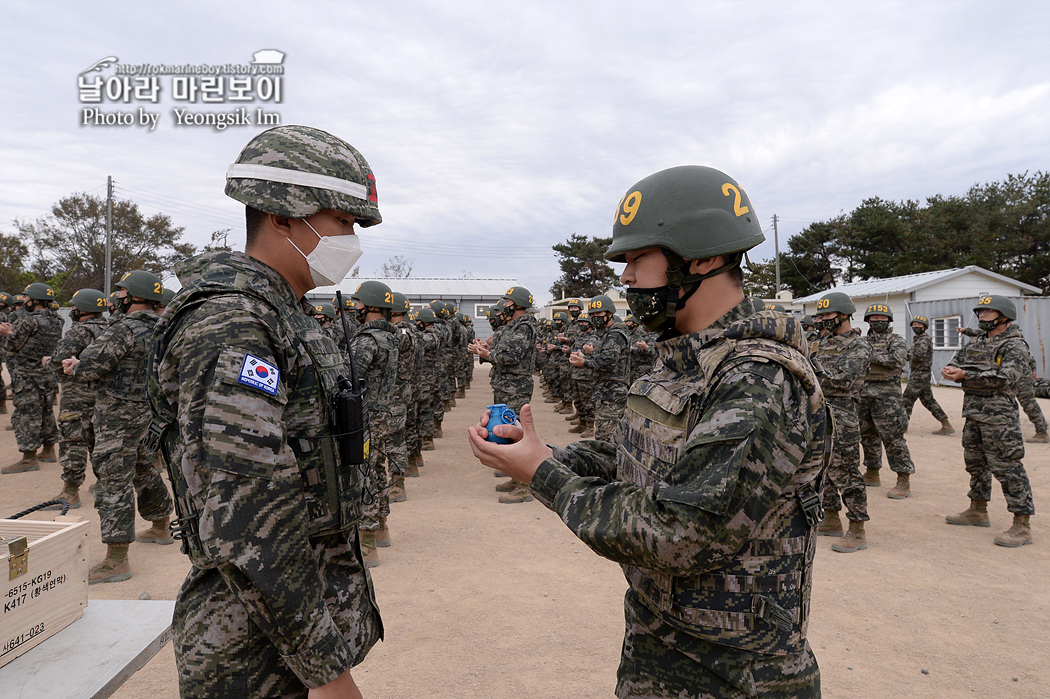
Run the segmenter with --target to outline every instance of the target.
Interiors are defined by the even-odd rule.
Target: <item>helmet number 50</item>
[[[618,214],[620,225],[628,225],[632,222],[636,215],[641,202],[642,196],[641,192],[636,190],[624,196],[620,204]]]
[[[738,187],[731,183],[724,183],[721,188],[724,196],[730,196],[730,192],[732,192],[734,196],[734,213],[737,217],[745,215],[749,212],[749,207],[742,205],[742,195]]]

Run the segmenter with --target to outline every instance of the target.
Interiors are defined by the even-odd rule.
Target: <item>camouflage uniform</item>
[[[360,516],[362,466],[342,465],[328,404],[339,375],[350,376],[345,356],[304,312],[308,306],[273,269],[241,252],[213,252],[185,261],[176,269],[184,288],[157,327],[156,362],[149,389],[159,424],[168,428],[162,443],[187,538],[182,544],[193,565],[179,593],[173,623],[181,697],[304,696],[305,688],[325,684],[361,661],[382,634],[382,625],[361,555],[357,526]]]
[[[819,669],[806,639],[819,504],[814,486],[824,465],[830,433],[826,408],[796,320],[766,312],[750,317],[753,307],[744,301],[704,331],[657,343],[660,367],[631,386],[620,445],[594,440],[573,443],[540,465],[531,483],[532,492],[596,553],[621,564],[630,585],[625,599],[626,629],[617,686],[618,697],[820,697]]]
[[[966,469],[970,476],[970,500],[988,502],[991,498],[992,475],[999,481],[1010,512],[1022,515],[1034,514],[1032,489],[1022,461],[1025,451],[1020,424],[1017,403],[1011,391],[1021,372],[1028,370],[1028,350],[1020,331],[1011,325],[1005,331],[993,338],[983,335],[973,340],[956,354],[947,365],[965,369],[966,376],[961,383],[964,391],[963,414],[965,421],[962,440]]]
[[[1024,348],[1027,355],[1025,368],[1021,372],[1017,381],[1012,388],[1014,394],[1029,420],[1035,428],[1037,434],[1046,434],[1048,429],[1047,421],[1036,399],[1035,381],[1033,375],[1036,369],[1036,363],[1029,347],[1025,341]],[[970,337],[981,337],[987,334],[976,328],[965,328],[962,333]],[[1018,333],[1022,332],[1017,327]]]
[[[78,380],[63,373],[62,360],[78,356],[109,327],[108,321],[100,315],[73,324],[59,343],[49,362],[49,367],[56,372],[61,389],[59,407],[58,426],[61,436],[59,447],[59,457],[62,467],[62,481],[78,487],[84,482],[88,458],[94,452],[95,440],[93,417],[97,387],[95,383]]]
[[[362,323],[351,341],[350,350],[357,375],[367,390],[366,399],[369,410],[369,426],[370,430],[369,477],[365,484],[366,491],[361,528],[372,532],[380,527],[379,519],[390,515],[387,462],[399,472],[405,469],[407,462],[404,443],[405,413],[404,404],[398,400],[396,391],[398,364],[398,331],[388,320],[378,319]]]
[[[102,542],[109,544],[125,544],[135,540],[135,496],[142,518],[153,521],[166,519],[172,513],[172,501],[157,469],[155,454],[145,448],[144,441],[151,417],[146,397],[147,363],[150,352],[150,339],[158,318],[154,310],[140,310],[121,316],[80,353],[73,375],[79,383],[96,383],[97,392],[93,416],[95,449],[92,454],[94,471],[99,478],[94,500],[101,522]]]
[[[596,376],[594,369],[587,366],[570,366],[570,372],[573,388],[573,400],[581,422],[594,422],[595,413],[594,396]],[[584,345],[593,341],[594,331],[590,330],[586,332],[580,332],[576,337],[571,348],[571,352],[582,351]]]
[[[872,357],[861,392],[861,397],[858,403],[858,414],[864,465],[867,469],[880,470],[882,463],[882,445],[885,444],[887,457],[891,470],[896,473],[913,474],[915,469],[904,435],[908,424],[908,416],[903,403],[900,380],[907,357],[906,343],[900,335],[891,332],[881,333],[872,332],[864,338],[872,348]]]
[[[536,324],[535,320],[530,314],[525,314],[502,326],[498,341],[491,347],[490,360],[493,364],[494,373],[492,383],[495,404],[506,404],[516,412],[520,411],[521,407],[531,400],[534,386],[533,371],[535,358]]]
[[[435,434],[436,414],[444,410],[438,400],[439,391],[437,375],[435,370],[440,354],[441,338],[440,333],[435,324],[431,324],[422,331],[422,339],[424,355],[424,364],[419,380],[421,393],[418,418],[420,436],[422,441],[432,440]]]
[[[858,328],[838,335],[829,335],[819,340],[812,350],[813,363],[817,365],[822,389],[834,420],[835,436],[831,460],[822,489],[822,502],[824,509],[838,513],[845,502],[848,520],[859,522],[868,521],[866,491],[860,471],[860,429],[857,406],[864,381],[873,352],[870,344],[863,339]]]
[[[639,378],[652,370],[656,357],[654,346],[658,334],[648,332],[644,326],[639,325],[629,334],[630,352],[630,380],[632,384]],[[636,344],[642,340],[648,345],[648,349],[642,350]]]
[[[593,369],[595,374],[594,405],[594,439],[612,441],[613,432],[623,415],[627,400],[628,383],[630,375],[630,360],[628,332],[625,326],[621,323],[611,327],[594,331],[588,335],[593,346],[592,353],[584,357],[584,366]]]
[[[412,365],[406,369],[407,382],[403,389],[399,389],[399,395],[406,404],[405,448],[408,455],[413,456],[420,454],[422,441],[420,426],[421,404],[425,393],[423,380],[425,361],[425,351],[423,333],[407,318],[395,325],[402,334],[407,334],[410,339],[407,344],[411,347],[411,353],[407,356]],[[399,344],[399,364],[406,355]]]
[[[911,347],[908,351],[907,358],[910,367],[909,382],[903,393],[904,405],[909,418],[917,398],[922,404],[937,420],[942,422],[948,420],[948,416],[934,398],[931,387],[933,351],[932,340],[926,332],[920,335],[915,335]]]
[[[40,309],[33,312],[23,312],[15,322],[12,331],[6,338],[6,347],[10,354],[9,370],[12,374],[13,409],[11,421],[19,451],[32,452],[45,445],[59,442],[59,434],[52,407],[57,385],[54,373],[41,365],[42,357],[52,355],[61,336],[60,330],[52,320],[49,309]]]

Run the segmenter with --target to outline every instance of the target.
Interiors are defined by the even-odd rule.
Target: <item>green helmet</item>
[[[145,270],[140,269],[126,272],[114,286],[126,289],[130,296],[156,302],[162,302],[164,288],[160,277]]]
[[[364,306],[389,310],[393,309],[393,293],[390,288],[385,283],[373,280],[369,280],[361,283],[350,297],[356,300],[360,300]]]
[[[589,314],[592,314],[596,312],[608,311],[615,314],[616,310],[614,303],[610,297],[604,294],[593,297],[590,301],[587,309]]]
[[[12,297],[9,293],[0,291],[0,306],[12,305]]]
[[[350,296],[344,295],[342,298],[342,303],[343,305],[342,310],[351,311],[355,310],[355,304],[353,300]],[[337,305],[338,301],[338,297],[333,297],[332,301],[333,307]]]
[[[552,318],[552,321],[556,321],[560,320],[563,322],[568,322],[568,315],[566,311],[557,310],[559,311],[554,311]]]
[[[979,298],[977,303],[972,310],[976,314],[981,310],[989,309],[997,311],[1004,317],[1012,321],[1017,320],[1017,315],[1016,308],[1012,300],[1002,295],[986,295]]]
[[[165,306],[169,305],[171,301],[175,298],[177,292],[175,290],[165,287],[162,294],[162,298],[161,305]]]
[[[669,250],[686,260],[693,260],[749,250],[764,241],[764,236],[750,200],[737,182],[719,170],[701,166],[680,166],[658,172],[645,178],[631,187],[621,200],[614,221],[612,243],[606,253],[606,260],[626,263],[625,253],[655,246]]]
[[[867,306],[863,317],[865,321],[868,321],[869,317],[873,315],[883,315],[888,316],[889,320],[893,321],[893,316],[892,311],[889,305],[884,303],[872,303]]]
[[[853,314],[856,310],[855,305],[847,294],[840,292],[829,292],[818,301],[816,315],[832,312],[837,312],[848,316]]]
[[[774,311],[782,313],[786,313],[785,307],[781,304],[777,303],[766,303],[762,305],[762,310],[770,311]]]
[[[815,327],[815,321],[812,315],[808,314],[802,318],[801,323],[806,326]]]
[[[578,323],[585,323],[590,325],[591,321],[587,312],[581,312],[577,319],[576,319]]]
[[[363,228],[383,222],[379,211],[375,178],[366,160],[352,145],[322,130],[301,125],[287,125],[270,129],[259,134],[246,145],[228,171],[225,192],[228,196],[260,211],[290,218],[307,218],[327,208],[352,213]]]
[[[928,329],[929,327],[929,322],[927,316],[917,315],[912,319],[911,323],[918,323],[922,325]]]
[[[411,310],[411,305],[409,299],[405,294],[398,292],[393,292],[393,315],[408,314]]]
[[[417,321],[425,323],[433,323],[437,322],[437,316],[432,308],[428,307],[425,307],[418,311],[416,319]]]
[[[429,307],[434,311],[436,318],[447,318],[449,315],[448,305],[444,302],[436,299],[429,302]]]
[[[501,298],[511,300],[516,307],[524,309],[532,308],[533,304],[533,296],[525,287],[517,286],[512,286]]]
[[[335,318],[335,308],[332,304],[325,302],[313,304],[313,315],[321,315],[331,320]]]
[[[84,288],[77,291],[70,300],[70,305],[77,309],[83,313],[104,313],[107,309],[107,300],[104,294],[100,291],[88,288]]]
[[[574,306],[579,307],[582,311],[583,305],[580,299],[573,298],[567,301],[566,308]]]
[[[23,291],[23,296],[28,299],[50,302],[54,299],[54,291],[49,285],[37,282],[29,284]]]

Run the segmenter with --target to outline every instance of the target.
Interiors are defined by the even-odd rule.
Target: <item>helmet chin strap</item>
[[[669,319],[673,320],[677,307],[683,306],[699,288],[703,280],[719,275],[741,264],[742,253],[733,253],[724,256],[727,261],[721,266],[707,273],[688,273],[690,262],[686,260],[676,253],[662,249],[669,262],[667,273],[668,283],[668,294],[667,305]],[[679,297],[678,290],[684,290],[683,296]]]

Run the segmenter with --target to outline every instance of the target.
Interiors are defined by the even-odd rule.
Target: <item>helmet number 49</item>
[[[640,191],[635,190],[624,196],[620,204],[618,214],[621,225],[628,225],[632,222],[636,215],[641,202],[642,196]]]

